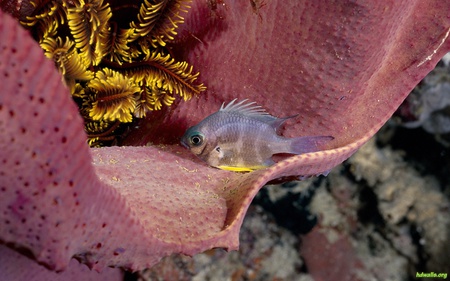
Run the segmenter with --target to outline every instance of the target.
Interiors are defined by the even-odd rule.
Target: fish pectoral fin
[[[296,154],[300,154],[318,151],[320,147],[326,144],[334,139],[334,137],[330,136],[303,136],[305,137],[300,137],[292,138],[291,141],[290,153]]]
[[[254,170],[265,168],[266,168],[266,166],[250,167],[242,167],[224,166],[218,166],[217,168],[224,170],[239,172],[250,172]]]

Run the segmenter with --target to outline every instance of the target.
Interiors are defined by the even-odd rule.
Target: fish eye
[[[190,137],[190,141],[193,146],[200,146],[203,142],[203,136],[199,134],[195,134],[197,135],[194,135]]]

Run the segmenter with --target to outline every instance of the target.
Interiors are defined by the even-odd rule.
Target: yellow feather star
[[[175,38],[177,27],[185,21],[181,13],[187,13],[190,0],[144,0],[138,5],[116,2],[113,7],[101,0],[75,0],[71,1],[51,0],[35,0],[32,4],[36,11],[22,22],[23,26],[29,29],[44,50],[46,56],[54,61],[63,76],[84,119],[90,145],[96,146],[111,143],[115,138],[114,133],[138,118],[144,118],[151,112],[173,104],[177,96],[185,100],[206,90],[206,86],[196,83],[199,73],[193,72],[193,67],[186,62],[175,61],[165,45]],[[130,16],[130,9],[135,11],[135,16]]]

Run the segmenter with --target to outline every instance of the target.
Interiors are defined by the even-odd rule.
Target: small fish
[[[226,106],[222,105],[219,111],[207,117],[198,124],[188,129],[181,139],[182,145],[189,149],[197,156],[211,166],[226,170],[239,171],[250,171],[266,167],[274,164],[272,156],[279,153],[298,154],[317,151],[317,146],[333,139],[333,136],[311,136],[292,138],[287,138],[277,135],[277,129],[287,120],[298,115],[282,118],[278,118],[270,115],[260,106],[246,100],[237,103],[235,99]]]

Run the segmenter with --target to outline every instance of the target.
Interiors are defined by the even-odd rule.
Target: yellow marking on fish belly
[[[242,167],[224,166],[218,166],[219,169],[231,171],[240,172],[250,172],[254,170],[259,169],[266,168],[266,166],[248,167]]]

